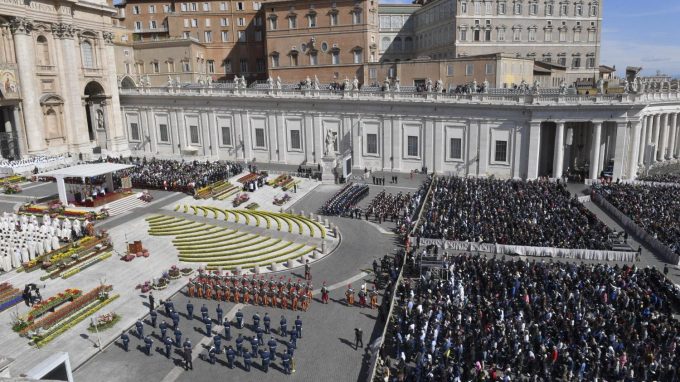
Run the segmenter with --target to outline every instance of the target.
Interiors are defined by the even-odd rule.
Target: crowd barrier
[[[444,249],[449,249],[457,251],[477,252],[537,257],[545,257],[584,260],[613,261],[633,262],[635,260],[636,252],[611,251],[579,249],[570,249],[526,246],[512,245],[507,245],[488,243],[466,242],[449,240],[426,238],[420,238],[420,246],[434,245]],[[410,241],[415,244],[416,238],[411,236]]]
[[[646,246],[653,248],[654,253],[662,257],[665,262],[672,264],[678,265],[678,261],[680,257],[669,248],[636,224],[634,221],[620,211],[599,194],[595,193],[590,198],[604,210],[610,214],[626,229],[634,232],[636,236],[642,240]]]

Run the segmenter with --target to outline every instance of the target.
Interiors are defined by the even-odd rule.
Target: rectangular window
[[[309,15],[308,18],[308,24],[310,28],[316,27],[316,15]]]
[[[265,142],[265,132],[263,128],[255,128],[255,147],[261,148],[265,148],[266,147]]]
[[[226,58],[223,62],[224,67],[225,69],[225,73],[231,73],[232,71],[232,69],[231,60],[227,59]]]
[[[139,127],[137,123],[136,122],[132,122],[131,124],[130,122],[130,132],[131,140],[135,141],[139,141],[140,140]]]
[[[198,126],[194,125],[190,125],[189,127],[190,131],[190,143],[193,144],[199,144],[199,133]]]
[[[149,5],[148,10],[149,8],[149,13],[152,14],[156,13],[156,6],[154,5]]]
[[[464,28],[460,30],[460,41],[467,41],[467,29],[464,29]]]
[[[222,141],[222,145],[227,146],[231,146],[232,144],[231,134],[231,130],[229,126],[223,126],[221,127]]]
[[[191,22],[191,26],[195,28],[198,27],[198,19],[192,19]]]
[[[501,28],[499,30],[498,28],[498,33],[497,40],[503,42],[501,41],[505,41],[505,29]]]
[[[211,19],[207,18],[205,20],[205,27],[210,27],[211,25]]]
[[[552,40],[552,31],[550,30],[546,30],[545,33],[545,41],[547,42],[551,42]]]
[[[507,162],[507,146],[508,142],[499,140],[495,142],[495,149],[494,160],[497,162]]]
[[[159,73],[160,71],[159,63],[157,62],[152,62],[152,67],[153,73]]]
[[[253,6],[253,10],[255,10],[256,11],[261,9],[261,2],[253,2],[252,5]]]
[[[553,5],[551,4],[546,4],[545,9],[545,15],[548,16],[552,16],[553,14]]]
[[[292,150],[300,150],[301,148],[301,139],[300,130],[290,130],[290,146]]]
[[[132,7],[132,13],[136,15],[140,14],[140,10],[139,6],[136,5]]]
[[[362,63],[362,52],[359,50],[355,50],[353,53],[353,60],[354,64],[358,64]]]
[[[270,18],[270,30],[276,30],[277,28],[277,19],[275,18]]]
[[[248,60],[246,59],[240,59],[240,69],[241,73],[245,73],[249,72],[248,67]]]
[[[579,31],[575,31],[574,34],[574,42],[580,42],[581,40],[581,32]]]
[[[488,75],[494,74],[494,69],[495,67],[493,63],[487,63],[485,66],[485,73]]]
[[[489,1],[485,3],[485,14],[490,15],[494,12],[492,10],[493,6],[492,2]]]
[[[244,31],[238,31],[238,42],[246,42],[246,32]]]
[[[536,41],[536,30],[534,29],[529,29],[529,31],[528,40],[532,42]]]
[[[229,19],[227,18],[221,18],[220,21],[220,26],[224,27],[229,26]]]
[[[258,42],[262,41],[262,31],[255,31],[254,34],[255,41]]]
[[[593,30],[589,30],[588,33],[588,42],[595,42],[596,40],[596,32]]]
[[[289,29],[295,29],[297,27],[296,18],[295,16],[292,16],[288,18],[289,22]]]
[[[378,154],[377,134],[367,134],[366,137],[366,150],[367,154]]]
[[[204,34],[204,41],[207,43],[211,43],[212,41],[212,32],[210,31],[205,31]]]
[[[330,25],[333,26],[337,26],[338,22],[338,17],[337,13],[331,13],[330,16]]]
[[[206,63],[206,68],[208,73],[215,73],[215,69],[214,60],[207,60]]]
[[[375,68],[370,68],[369,71],[369,79],[375,80],[376,78],[377,80],[377,69]]]
[[[206,2],[204,2],[203,5],[203,11],[205,12],[210,11],[210,3]]]
[[[261,73],[265,71],[266,69],[265,64],[265,60],[262,58],[257,58],[256,61],[256,71],[259,73]]]
[[[498,5],[498,14],[501,15],[505,15],[506,11],[506,3],[504,2],[499,2]]]
[[[279,56],[277,55],[272,55],[271,60],[272,58],[272,67],[274,68],[279,67]]]
[[[240,16],[237,20],[237,25],[240,26],[245,26],[245,18],[241,17]]]
[[[162,142],[169,142],[169,139],[168,128],[167,124],[159,124],[159,140]]]
[[[465,2],[461,2],[461,14],[467,14],[467,3]]]
[[[262,26],[262,18],[259,16],[258,16],[253,19],[253,21],[255,26]]]
[[[339,52],[337,51],[333,51],[332,54],[332,64],[336,64],[334,65],[340,64]]]
[[[141,31],[142,27],[142,25],[141,21],[136,21],[135,24],[135,31]]]
[[[184,19],[183,21],[185,29],[186,27],[187,29],[190,25],[190,20],[188,19]]]
[[[466,64],[466,76],[472,76],[474,73],[474,64]]]
[[[170,5],[167,4],[163,5],[163,11],[164,13],[168,13],[172,12],[170,10],[170,8],[171,10]]]
[[[187,12],[188,10],[187,5],[186,3],[182,3],[180,8],[182,12]]]
[[[447,76],[453,76],[454,74],[454,65],[452,64],[448,64],[447,67]]]
[[[221,38],[222,42],[227,42],[229,40],[228,31],[221,31]]]
[[[318,57],[317,52],[310,52],[309,56],[310,58],[310,65],[318,65]]]
[[[237,5],[237,10],[242,11],[245,9],[244,4],[244,2],[238,2]]]
[[[183,63],[182,61],[182,66],[183,72],[190,72],[191,70],[190,63],[186,61],[184,61]]]
[[[182,38],[187,39],[191,38],[190,37],[190,31],[183,31],[182,34]]]
[[[290,57],[291,66],[298,66],[298,55],[296,54],[291,54]]]
[[[574,57],[572,60],[572,68],[580,68],[581,66],[581,59],[578,57]]]
[[[361,12],[357,10],[355,10],[352,14],[352,18],[353,24],[355,24],[356,25],[361,23]]]
[[[198,8],[197,7],[197,3],[191,3],[191,11],[196,12]]]
[[[417,157],[419,154],[418,140],[418,136],[407,136],[407,156],[413,157]]]
[[[449,158],[452,159],[462,159],[462,139],[460,138],[451,138],[450,140],[449,153]]]
[[[595,68],[595,57],[588,57],[587,60],[587,69],[588,67],[590,69]]]
[[[157,22],[155,20],[151,20],[150,23],[150,29],[156,29],[157,27]]]
[[[226,11],[230,8],[228,8],[228,3],[226,2],[221,2],[219,7],[220,11]]]
[[[521,29],[513,29],[513,41],[521,41]]]
[[[566,42],[566,37],[567,33],[566,30],[560,30],[559,34],[559,38],[560,42]]]

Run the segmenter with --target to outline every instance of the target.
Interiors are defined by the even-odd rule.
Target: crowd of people
[[[568,191],[563,185],[543,180],[533,181],[461,178],[455,177],[441,177],[436,180],[432,198],[426,208],[423,221],[414,234],[424,238],[439,238],[448,240],[560,248],[606,250],[613,248],[608,236],[612,231],[574,197]]]
[[[364,214],[367,220],[373,218],[379,222],[388,221],[397,222],[398,220],[412,215],[412,210],[413,206],[411,204],[412,195],[409,193],[404,193],[400,192],[396,194],[388,193],[384,190],[378,193],[364,210]]]
[[[680,173],[661,173],[657,174],[650,174],[638,177],[637,180],[650,182],[667,183],[680,183]]]
[[[124,159],[107,159],[111,162],[131,164],[136,167],[125,170],[122,170],[116,173],[117,178],[130,177],[133,187],[137,188],[154,189],[192,193],[197,189],[238,174],[244,170],[242,164],[228,161],[219,161],[211,162],[163,160],[140,158],[130,158]]]
[[[599,194],[641,228],[671,249],[675,253],[680,254],[680,226],[677,221],[680,216],[680,187],[668,186],[654,186],[623,184],[607,184],[594,187],[593,192]]]
[[[398,287],[396,303],[387,338],[390,342],[382,350],[389,381],[619,381],[678,381],[680,324],[673,316],[673,308],[678,302],[678,290],[657,269],[603,264],[582,264],[499,259],[475,255],[464,255],[447,257],[447,272],[439,279],[433,271],[416,280],[407,279]]]
[[[357,206],[362,199],[368,195],[369,191],[369,186],[365,184],[349,183],[337,193],[322,206],[321,210],[322,214],[331,215],[346,216],[356,212]]]

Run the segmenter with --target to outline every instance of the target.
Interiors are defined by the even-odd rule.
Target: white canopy
[[[79,178],[88,177],[92,177],[114,172],[124,169],[134,167],[133,165],[120,164],[116,163],[95,163],[91,164],[83,164],[50,171],[44,173],[40,173],[39,176],[49,176],[57,178],[75,177]]]
[[[60,201],[65,204],[68,204],[66,190],[64,182],[64,178],[70,177],[73,178],[80,178],[93,177],[106,174],[106,182],[109,190],[113,190],[113,182],[112,173],[124,169],[135,167],[132,165],[114,163],[94,163],[92,164],[82,164],[51,171],[39,174],[41,176],[50,176],[56,179],[58,188]]]

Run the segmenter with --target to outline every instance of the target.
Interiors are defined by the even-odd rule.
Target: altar
[[[113,173],[125,169],[135,167],[131,165],[104,162],[104,163],[83,164],[55,170],[40,174],[41,177],[51,177],[55,178],[58,188],[60,201],[65,205],[71,203],[91,207],[97,207],[111,202],[120,198],[122,194],[116,191],[113,180]],[[77,184],[77,186],[71,186],[67,187],[66,179],[75,179],[80,181],[76,183],[69,183],[70,185]],[[97,178],[101,178],[101,183],[91,181]]]

